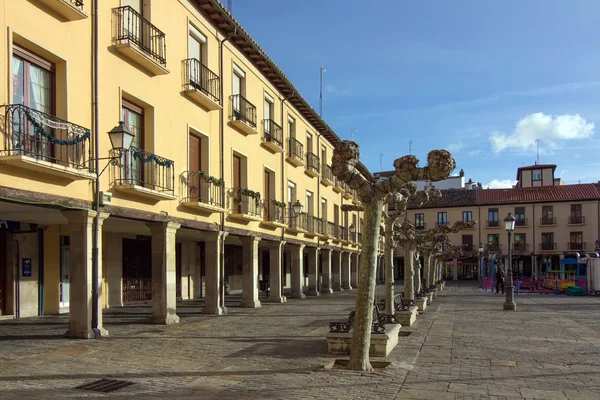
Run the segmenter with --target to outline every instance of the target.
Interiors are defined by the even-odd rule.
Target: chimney
[[[465,174],[463,169],[461,169],[459,175],[460,177],[464,177]]]

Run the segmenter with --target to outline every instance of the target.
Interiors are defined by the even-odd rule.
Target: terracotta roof
[[[559,201],[590,200],[600,200],[600,185],[591,183],[589,184],[581,184],[524,188],[498,189],[489,189],[475,190],[477,204],[525,203]]]
[[[428,208],[441,208],[459,206],[476,206],[476,193],[479,190],[459,189],[447,189],[442,191],[441,189],[442,197],[434,200],[425,204],[420,207],[414,204],[409,203],[408,207],[409,209]]]
[[[554,164],[535,164],[533,165],[527,166],[523,166],[519,168],[518,167],[516,179],[519,180],[520,175],[521,171],[537,169],[552,168],[553,173],[556,169],[558,167]]]
[[[247,58],[283,95],[317,131],[321,134],[334,146],[341,141],[339,137],[300,94],[286,75],[246,31],[219,0],[191,0],[211,23],[226,36],[231,36],[229,41],[237,47]],[[357,165],[358,171],[369,180],[373,180],[373,175],[361,161]]]

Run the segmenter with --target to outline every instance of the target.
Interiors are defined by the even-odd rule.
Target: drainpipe
[[[281,190],[282,202],[286,204],[285,196],[287,185],[285,185],[285,144],[284,146],[284,150],[281,157]],[[284,251],[282,249],[281,254],[281,263],[282,271],[279,271],[280,275],[280,280],[281,290],[282,296],[284,292],[283,289],[283,280],[285,271],[285,267],[284,263],[285,259],[284,255]],[[289,100],[296,96],[295,92],[289,96],[285,98],[281,101],[281,112],[282,130],[284,129],[286,124],[284,120],[284,103]],[[280,242],[284,242],[285,232],[285,228],[281,228],[281,235]],[[288,212],[288,218],[290,214],[291,215],[289,210]],[[293,213],[293,210],[290,211]]]
[[[222,105],[221,110],[220,139],[220,178],[224,180],[224,142],[225,108],[224,89],[223,78],[223,44],[237,34],[237,27],[234,27],[233,33],[221,40],[219,49],[220,53],[219,68],[219,75],[221,79],[220,94]],[[219,285],[220,297],[220,302],[219,307],[224,310],[225,308],[225,286],[224,243],[224,237],[219,247],[221,272]],[[225,221],[225,217],[224,213],[221,213],[219,231],[217,238],[218,241],[224,231]],[[225,206],[225,186],[221,193],[221,204]]]
[[[44,227],[38,229],[38,292],[38,315],[43,317],[44,313]]]

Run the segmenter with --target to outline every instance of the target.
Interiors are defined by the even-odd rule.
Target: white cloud
[[[594,124],[587,121],[578,114],[567,114],[555,116],[538,112],[527,116],[518,121],[513,131],[509,133],[495,131],[491,134],[489,138],[492,144],[492,149],[496,153],[509,149],[514,149],[526,151],[536,149],[536,138],[540,138],[542,146],[552,149],[559,148],[562,141],[590,138],[594,133]]]
[[[485,185],[482,186],[487,189],[493,189],[508,188],[512,188],[517,182],[516,180],[512,180],[508,179],[502,180],[494,179],[489,182]]]
[[[446,151],[447,150],[451,153],[457,153],[465,148],[465,146],[463,142],[459,141],[460,142],[448,144],[446,147]]]
[[[339,89],[333,85],[328,83],[325,87],[325,92],[332,95],[344,96],[350,94],[350,90],[346,88],[344,89]]]

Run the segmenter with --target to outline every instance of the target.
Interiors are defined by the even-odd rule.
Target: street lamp
[[[303,207],[299,200],[295,200],[297,201],[293,204],[293,210],[295,215],[298,215],[302,213]]]
[[[355,241],[356,243],[355,237],[354,235],[356,231],[356,227],[355,227],[354,223],[351,223],[349,227],[348,226],[348,231],[354,243]]]
[[[511,235],[514,230],[515,224],[515,218],[510,212],[504,220],[505,224],[505,228],[507,232],[508,238],[508,284],[505,289],[506,289],[506,297],[503,309],[506,310],[516,311],[516,304],[514,298],[513,276],[512,269],[512,256]]]
[[[478,263],[479,273],[478,271],[479,278],[479,282],[483,282],[483,275],[482,260],[482,256],[484,251],[484,247],[482,243],[480,241],[478,249]]]

